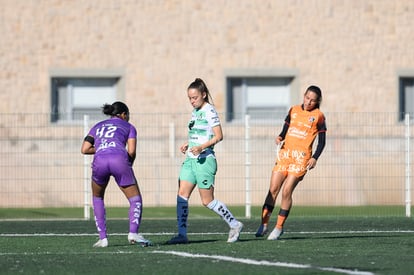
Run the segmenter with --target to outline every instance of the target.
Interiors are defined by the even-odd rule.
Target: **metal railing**
[[[406,215],[411,215],[412,191],[411,187],[412,131],[408,114],[405,121],[399,121],[397,113],[327,113],[327,145],[315,169],[311,170],[295,191],[294,203],[300,205],[345,206],[374,205],[400,205],[405,208]],[[0,169],[1,174],[0,207],[5,208],[28,207],[90,207],[89,179],[91,157],[80,155],[80,147],[86,130],[93,125],[93,121],[69,124],[50,123],[50,114],[21,114],[0,114],[0,148],[1,152]],[[281,129],[281,117],[264,121],[251,120],[247,117],[241,122],[226,122],[225,118],[221,116],[224,140],[216,146],[218,165],[215,195],[229,205],[245,205],[248,217],[251,205],[261,205],[267,193],[271,171],[276,157],[274,139]],[[148,206],[175,206],[178,172],[184,157],[177,149],[186,138],[186,130],[189,114],[138,114],[131,114],[131,122],[136,126],[138,133],[138,153],[134,167],[144,199],[144,204]],[[108,206],[125,206],[126,200],[113,181],[107,189],[106,202]],[[191,197],[192,204],[200,203],[197,191]]]

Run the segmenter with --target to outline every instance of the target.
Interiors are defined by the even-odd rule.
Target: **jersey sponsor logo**
[[[306,155],[306,152],[300,150],[296,150],[284,149],[279,154],[280,159],[287,159],[292,158],[294,159],[296,163],[303,163]]]
[[[306,138],[308,134],[306,130],[301,130],[297,128],[293,127],[290,127],[288,131],[288,135],[295,137],[302,138],[300,139],[304,139]]]
[[[109,142],[105,139],[102,139],[97,151],[104,149],[111,148],[112,146],[112,148],[116,147],[116,143],[113,141]]]

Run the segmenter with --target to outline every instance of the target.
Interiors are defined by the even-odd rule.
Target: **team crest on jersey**
[[[316,120],[315,117],[310,117],[309,120],[310,123],[312,123]]]
[[[200,112],[197,116],[197,119],[200,120],[204,119],[205,118],[205,114],[203,111],[201,114]]]

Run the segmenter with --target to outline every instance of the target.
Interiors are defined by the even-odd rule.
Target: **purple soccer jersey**
[[[118,185],[123,186],[127,186],[135,183],[135,178],[126,148],[126,143],[129,138],[136,138],[137,136],[136,128],[128,122],[117,117],[112,117],[112,118],[102,121],[93,126],[87,135],[94,137],[94,145],[96,149],[92,165],[92,179],[98,184],[105,184],[108,182],[111,175],[114,177]]]

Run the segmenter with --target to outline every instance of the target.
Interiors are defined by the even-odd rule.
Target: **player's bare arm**
[[[84,154],[88,155],[89,154],[95,154],[96,150],[93,143],[94,143],[94,138],[91,136],[87,136],[83,142],[81,148],[81,153]]]

